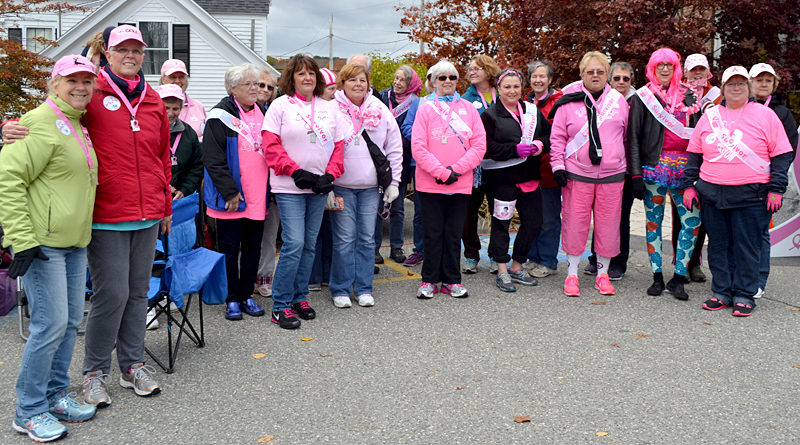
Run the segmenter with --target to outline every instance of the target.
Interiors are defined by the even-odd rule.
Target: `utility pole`
[[[420,0],[420,26],[421,30],[424,25],[424,16],[425,0]],[[419,53],[420,55],[424,54],[425,51],[424,46],[424,42],[420,36],[420,43],[419,41],[420,46]]]
[[[328,69],[333,70],[334,63],[333,60],[333,33],[332,28],[333,18],[332,13],[329,17],[329,64]]]

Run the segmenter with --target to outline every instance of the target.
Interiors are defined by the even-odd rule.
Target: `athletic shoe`
[[[496,280],[496,286],[503,292],[516,292],[516,289],[508,272],[498,273]]]
[[[68,422],[82,422],[91,419],[95,414],[97,409],[95,405],[80,404],[73,398],[78,394],[74,392],[70,393],[62,391],[49,399],[48,398],[49,412],[58,419]]]
[[[258,305],[255,301],[252,297],[239,304],[241,310],[251,316],[257,317],[265,315],[265,309]]]
[[[615,295],[615,290],[614,286],[610,282],[609,276],[606,272],[597,276],[595,282],[595,288],[603,295]],[[566,291],[566,283],[565,285],[565,293]]]
[[[651,296],[657,296],[661,295],[665,288],[665,284],[664,284],[663,280],[654,280],[650,287],[646,290],[646,293]]]
[[[372,295],[370,294],[363,294],[358,296],[358,304],[363,307],[367,307],[374,306],[374,299]]]
[[[497,274],[498,272],[498,270],[497,263],[493,260],[490,261],[489,273],[493,274]]]
[[[590,261],[584,269],[584,274],[589,275],[596,275],[597,273],[597,265],[592,263]]]
[[[765,294],[765,290],[759,287],[756,293],[753,297],[754,299],[758,299],[762,298]]]
[[[706,282],[706,276],[702,269],[699,265],[696,265],[689,268],[689,279],[693,282]]]
[[[333,299],[333,303],[335,307],[340,308],[348,308],[352,306],[352,304],[349,296],[334,296]]]
[[[271,277],[257,277],[257,285],[255,289],[261,296],[266,297],[272,297],[272,290]]]
[[[390,252],[390,259],[396,262],[397,263],[402,264],[406,259],[406,257],[402,249],[403,248],[392,248]]]
[[[239,302],[228,302],[226,304],[225,319],[230,320],[242,320],[243,317]]]
[[[447,294],[455,298],[464,298],[468,297],[468,293],[465,287],[460,283],[455,283],[453,284],[442,284],[440,291],[445,294]]]
[[[580,296],[579,283],[578,277],[575,275],[568,275],[565,280],[564,285],[564,292],[566,296],[572,297],[576,297]]]
[[[433,298],[435,293],[437,292],[437,285],[423,281],[418,288],[417,294],[417,298],[422,299],[429,299]]]
[[[529,269],[530,275],[537,278],[543,278],[552,275],[554,275],[557,271],[546,266],[534,263],[535,265]]]
[[[156,308],[152,308],[147,311],[146,326],[146,330],[154,330],[159,328],[159,322],[156,317]]]
[[[677,275],[670,279],[666,285],[665,290],[673,295],[673,297],[679,300],[683,301],[687,301],[689,297],[688,293],[684,290],[684,282],[685,278]]]
[[[299,328],[301,324],[300,320],[297,317],[297,315],[293,309],[287,309],[279,311],[273,311],[272,314],[271,321],[276,324],[280,327],[284,329],[292,329]]]
[[[12,426],[14,430],[21,434],[27,434],[30,439],[37,442],[47,442],[54,441],[67,435],[67,428],[63,425],[49,412],[45,412],[28,418],[24,418],[19,416],[15,416]]]
[[[377,264],[384,264],[384,259],[378,251],[376,251],[375,254],[375,259],[374,263]]]
[[[321,291],[321,283],[309,283],[308,287],[309,291],[315,292],[320,291]]]
[[[127,373],[123,373],[120,377],[119,384],[124,388],[133,389],[135,394],[142,397],[157,394],[161,392],[161,387],[158,382],[154,379],[155,369],[152,367],[141,362],[139,362],[130,366]]]
[[[311,307],[307,301],[303,301],[301,302],[292,304],[292,308],[301,319],[306,320],[310,320],[315,318],[316,314],[315,310]]]
[[[462,272],[468,274],[473,274],[477,273],[477,267],[479,262],[480,261],[475,259],[469,258],[465,258],[465,264],[463,268],[462,267]]]
[[[111,405],[111,398],[107,387],[106,378],[108,375],[99,370],[95,370],[87,373],[84,376],[83,387],[83,398],[85,403],[91,405],[98,407],[105,407]]]
[[[736,317],[747,317],[751,315],[753,310],[753,306],[742,303],[735,303],[732,315]]]
[[[608,272],[609,279],[612,281],[616,281],[620,280],[624,277],[625,273],[616,268],[612,267],[609,267]]]
[[[534,286],[538,285],[538,281],[522,269],[518,271],[514,271],[509,269],[508,273],[513,281],[519,284],[526,286]]]
[[[423,262],[424,258],[423,255],[416,251],[413,251],[411,255],[409,255],[403,263],[404,266],[414,266],[422,262]]]
[[[706,301],[702,305],[703,309],[711,311],[715,311],[730,307],[730,306],[724,303],[720,299],[713,297]]]

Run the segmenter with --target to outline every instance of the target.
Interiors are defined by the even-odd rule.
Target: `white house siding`
[[[266,16],[254,15],[229,15],[215,14],[214,17],[227,29],[231,32],[242,42],[266,60]],[[251,34],[252,20],[256,21],[254,29],[252,47],[251,46]]]

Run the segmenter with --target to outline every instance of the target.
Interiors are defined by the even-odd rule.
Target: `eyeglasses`
[[[443,82],[449,79],[451,81],[456,81],[458,78],[459,77],[455,75],[451,75],[447,76],[443,75],[436,78],[441,82]]]
[[[671,70],[673,69],[673,65],[669,63],[662,63],[664,62],[660,63],[656,66],[657,71],[658,70],[663,70],[667,69]]]
[[[483,68],[479,66],[474,66],[476,67],[470,67],[468,70],[468,72],[477,72],[483,70]]]
[[[382,209],[375,209],[378,211],[378,215],[382,220],[386,220],[390,215],[391,206],[391,202],[387,202],[383,204]]]
[[[269,90],[269,91],[273,91],[275,88],[275,86],[271,85],[267,85],[267,84],[262,82],[258,84],[259,88],[265,88]]]
[[[135,57],[140,57],[145,53],[141,50],[137,49],[133,49],[112,47],[112,51],[116,52],[122,55],[122,56],[126,56],[130,54]]]
[[[237,87],[242,86],[243,86],[248,89],[259,86],[258,82],[250,81],[242,83],[241,83],[237,85]]]
[[[625,82],[630,82],[631,80],[632,79],[628,76],[613,76],[613,81],[618,82],[621,80]]]
[[[602,76],[606,74],[607,73],[603,70],[588,70],[584,72],[590,76]]]
[[[729,82],[725,84],[725,86],[733,88],[743,88],[747,86],[747,82]]]

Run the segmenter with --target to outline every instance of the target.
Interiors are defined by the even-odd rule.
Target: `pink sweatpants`
[[[594,243],[595,251],[599,256],[612,258],[620,253],[620,225],[622,194],[624,182],[597,184],[577,181],[570,179],[567,184],[562,190],[562,247],[565,253],[573,255],[582,255],[585,250],[593,214],[594,214]]]

